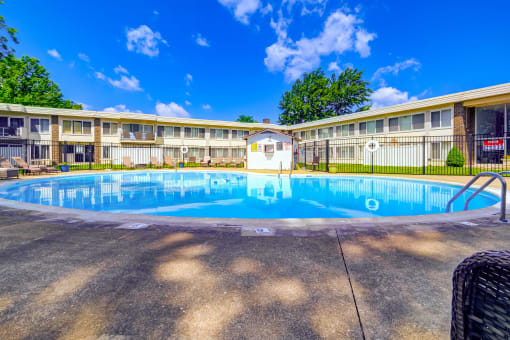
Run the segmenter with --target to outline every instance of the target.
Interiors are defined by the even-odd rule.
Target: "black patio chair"
[[[474,254],[462,261],[455,270],[453,276],[453,288],[451,334],[451,340],[478,339],[510,339],[510,251],[485,251]]]

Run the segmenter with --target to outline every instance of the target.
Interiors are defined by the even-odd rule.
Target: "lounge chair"
[[[19,178],[19,169],[14,167],[6,157],[0,156],[0,179],[2,179],[15,178],[13,177]]]
[[[19,169],[15,168],[0,168],[0,179],[19,178]]]
[[[197,163],[196,158],[197,157],[191,156],[193,157],[189,157],[188,162],[188,163],[195,164]]]
[[[211,160],[211,166],[216,166],[216,167],[222,163],[223,161],[223,157],[218,157],[216,158]]]
[[[42,170],[41,169],[39,166],[36,166],[30,165],[27,163],[20,157],[12,157],[12,158],[22,169],[24,174],[25,173],[40,174]]]
[[[151,166],[162,167],[162,164],[158,161],[156,157],[152,156],[151,155],[150,160]]]
[[[226,160],[222,160],[220,163],[220,166],[224,166],[225,167],[231,164],[232,162],[232,157],[228,157]]]
[[[170,167],[175,167],[175,165],[174,161],[173,161],[171,156],[164,156],[164,164],[168,165]]]
[[[236,160],[231,162],[230,165],[234,167],[236,167],[242,164],[243,162],[243,157],[238,157]]]
[[[217,167],[220,162],[221,162],[222,158],[221,157],[217,157],[215,158],[211,158],[211,164],[210,162],[211,168],[212,166]]]
[[[50,166],[40,165],[39,168],[40,168],[42,172],[51,173],[57,173],[59,172],[58,169],[52,166]]]
[[[129,168],[135,168],[135,167],[131,160],[131,157],[127,156],[124,156],[122,159],[122,160],[124,167]]]
[[[510,251],[487,251],[476,253],[462,261],[455,270],[453,276],[453,289],[451,331],[451,340],[478,339],[508,339],[510,332]]]
[[[203,161],[200,161],[200,166],[203,167],[209,167],[211,162],[211,157],[209,156],[205,156]]]
[[[320,157],[318,156],[314,156],[313,159],[312,164],[312,168],[314,171],[316,166],[319,167],[320,161]]]

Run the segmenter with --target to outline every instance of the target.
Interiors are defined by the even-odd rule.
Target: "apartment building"
[[[510,147],[503,138],[500,146],[498,137],[506,137],[510,132],[510,82],[499,85],[451,94],[413,102],[288,126],[271,124],[267,121],[260,123],[250,123],[167,117],[150,114],[105,112],[46,108],[0,103],[0,154],[11,155],[22,145],[21,141],[28,141],[31,159],[50,160],[56,162],[67,161],[62,158],[62,153],[73,155],[73,162],[103,162],[114,157],[109,150],[109,145],[123,145],[127,148],[154,146],[164,147],[164,153],[177,158],[182,157],[181,146],[187,146],[189,150],[186,156],[201,159],[206,155],[213,157],[223,156],[244,157],[246,144],[243,137],[254,132],[267,128],[290,133],[303,142],[321,141],[329,139],[378,138],[384,137],[476,135],[476,138],[498,140],[490,146],[505,154],[510,154]],[[444,155],[451,146],[436,145],[429,151]],[[355,159],[355,151],[337,151]]]

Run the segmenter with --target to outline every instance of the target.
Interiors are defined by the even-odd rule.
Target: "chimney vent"
[[[270,119],[268,118],[264,118],[263,121],[264,124],[270,124]]]

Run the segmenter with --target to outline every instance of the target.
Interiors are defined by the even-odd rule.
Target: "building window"
[[[211,139],[222,140],[228,140],[229,130],[227,129],[210,129],[210,137]]]
[[[158,137],[169,138],[180,138],[181,134],[180,129],[180,127],[165,126],[158,126],[157,129],[157,135]]]
[[[91,135],[92,128],[92,124],[90,121],[68,120],[63,120],[63,133],[67,134],[84,135]]]
[[[389,126],[389,130],[390,132],[394,132],[399,131],[399,119],[397,118],[390,118],[388,121]]]
[[[420,112],[419,114],[409,115],[391,118],[389,118],[388,123],[390,132],[406,131],[417,130],[424,130],[425,114]]]
[[[334,132],[333,127],[329,127],[331,128],[322,128],[318,130],[319,138],[322,139],[332,138]]]
[[[342,136],[342,137],[349,136],[353,136],[355,131],[355,124],[353,123],[351,124],[347,124],[339,126],[336,127],[336,135],[337,137]]]
[[[125,139],[149,140],[153,140],[154,138],[153,129],[153,125],[148,125],[136,124],[122,124],[122,138]]]
[[[423,130],[424,128],[425,115],[423,113],[421,114],[417,114],[412,116],[412,129],[415,130]]]
[[[185,138],[194,139],[204,139],[205,137],[205,128],[197,128],[185,127],[184,130],[184,136]]]
[[[239,158],[239,157],[243,158],[245,155],[246,149],[244,148],[236,148],[232,149],[232,156],[235,158]]]
[[[359,131],[360,135],[370,134],[383,133],[384,131],[384,122],[383,118],[378,120],[373,120],[359,123]]]
[[[111,157],[111,146],[104,146],[102,147],[103,151],[103,158],[106,159],[110,159]]]
[[[34,133],[49,133],[49,119],[37,118],[31,118],[30,125],[30,131]]]
[[[434,160],[446,160],[448,154],[452,147],[451,146],[451,142],[432,142],[431,145],[431,159]]]
[[[436,111],[432,111],[431,114],[431,127],[434,128],[444,128],[451,127],[451,109],[444,109],[446,110]]]
[[[31,148],[31,157],[34,159],[42,160],[49,159],[49,145],[32,145]]]
[[[366,134],[367,124],[366,122],[361,122],[363,123],[359,123],[359,133],[360,135],[364,135]]]
[[[408,131],[412,129],[412,117],[410,116],[401,116],[403,117],[399,117],[399,131]]]
[[[245,130],[232,130],[232,140],[242,140],[244,137],[249,135],[249,131]]]
[[[113,136],[117,135],[118,129],[118,123],[104,122],[103,121],[102,127],[103,127],[102,131],[103,135],[108,136]]]
[[[281,142],[277,142],[276,145],[276,151],[282,151],[283,149],[283,143]]]
[[[264,152],[267,153],[274,153],[274,145],[272,144],[265,144],[264,147]]]
[[[337,151],[337,156],[341,159],[353,159],[354,157],[354,150],[355,150],[354,146],[339,146],[341,147],[337,147],[336,153]]]
[[[228,148],[212,148],[211,151],[211,156],[212,158],[223,157],[228,157]]]

